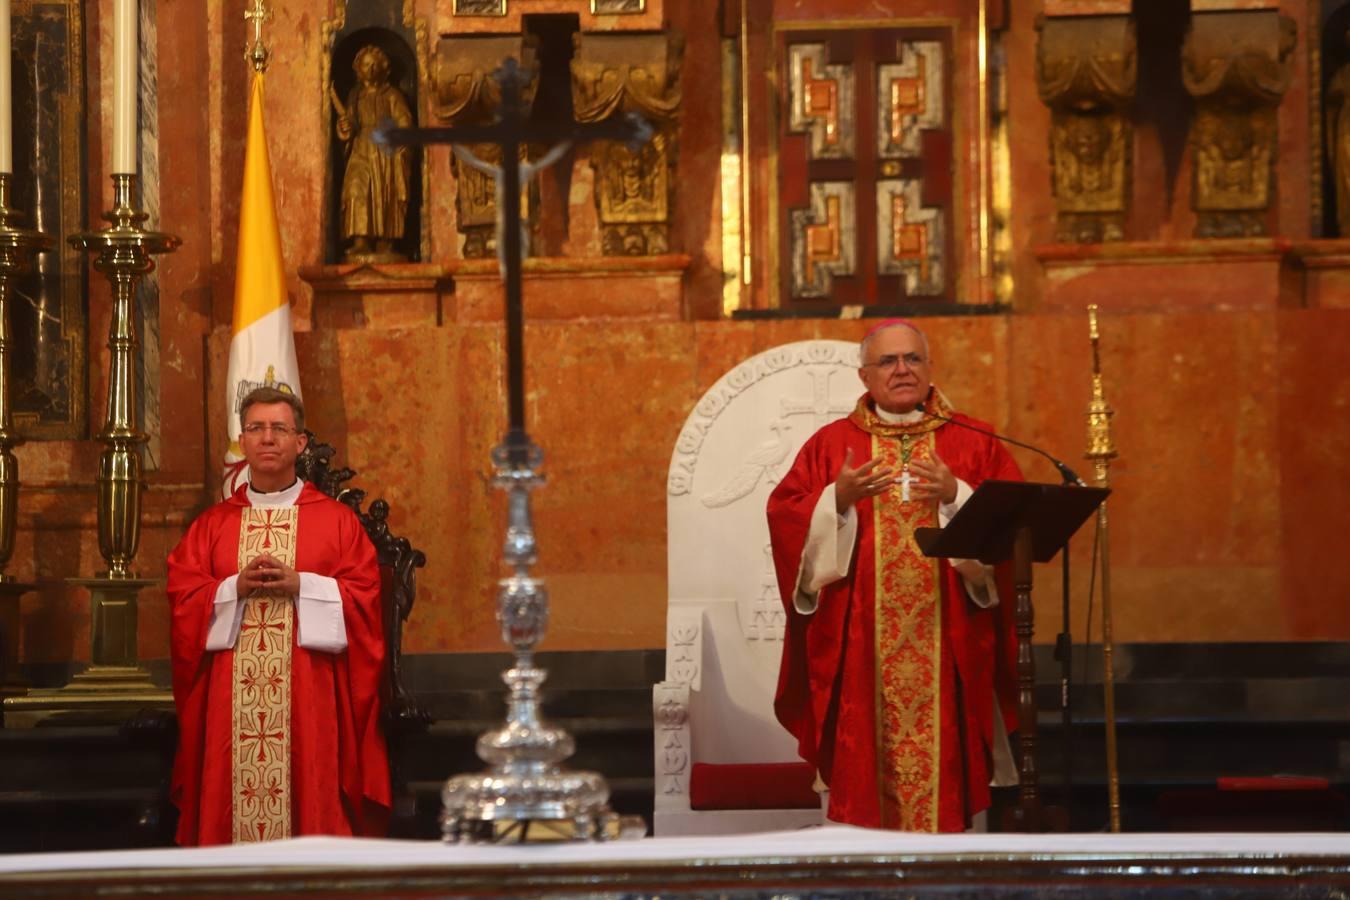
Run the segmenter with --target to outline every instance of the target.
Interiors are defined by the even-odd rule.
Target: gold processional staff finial
[[[252,0],[252,4],[244,13],[245,20],[252,23],[254,32],[252,45],[246,48],[245,57],[252,65],[256,72],[261,73],[265,71],[270,54],[263,42],[262,28],[264,23],[272,18],[272,12],[267,6],[265,0]]]

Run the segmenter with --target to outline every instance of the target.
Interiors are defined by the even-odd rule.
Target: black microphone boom
[[[1085,482],[1071,469],[1063,462],[1040,448],[997,433],[962,422],[955,419],[938,414],[927,408],[924,403],[918,403],[916,409],[928,416],[989,436],[1006,443],[1026,449],[1038,454],[1051,462],[1060,474],[1065,484],[1081,486],[1086,486]]]

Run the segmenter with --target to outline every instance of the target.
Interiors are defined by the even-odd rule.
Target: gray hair
[[[859,363],[862,364],[866,358],[866,349],[870,340],[883,331],[898,327],[908,328],[919,336],[922,342],[925,357],[931,357],[931,351],[926,334],[913,325],[903,321],[895,321],[890,323],[880,325],[870,330],[861,340],[859,346]]]
[[[244,418],[247,411],[252,405],[283,403],[291,407],[293,414],[297,431],[302,433],[305,429],[305,417],[303,404],[299,397],[289,391],[280,390],[270,386],[262,386],[254,389],[247,394],[240,403],[239,413],[241,429],[244,423]]]

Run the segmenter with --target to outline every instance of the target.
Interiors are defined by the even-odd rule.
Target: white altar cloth
[[[449,845],[438,842],[311,837],[268,843],[199,848],[0,855],[0,890],[6,875],[119,871],[264,869],[291,870],[310,868],[411,871],[421,868],[615,865],[637,867],[692,860],[768,864],[830,859],[926,858],[957,857],[996,859],[1128,859],[1141,857],[1278,859],[1291,857],[1350,856],[1350,833],[1314,833],[1002,834],[928,835],[878,831],[833,825],[796,831],[708,837],[679,837],[593,843],[564,842],[526,845]]]

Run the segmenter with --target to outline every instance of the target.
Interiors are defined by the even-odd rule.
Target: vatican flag
[[[248,480],[248,472],[240,444],[239,404],[255,387],[270,386],[300,395],[298,371],[263,118],[263,73],[253,74],[241,204],[232,333],[227,378],[229,448],[226,453],[222,494],[227,497]]]

